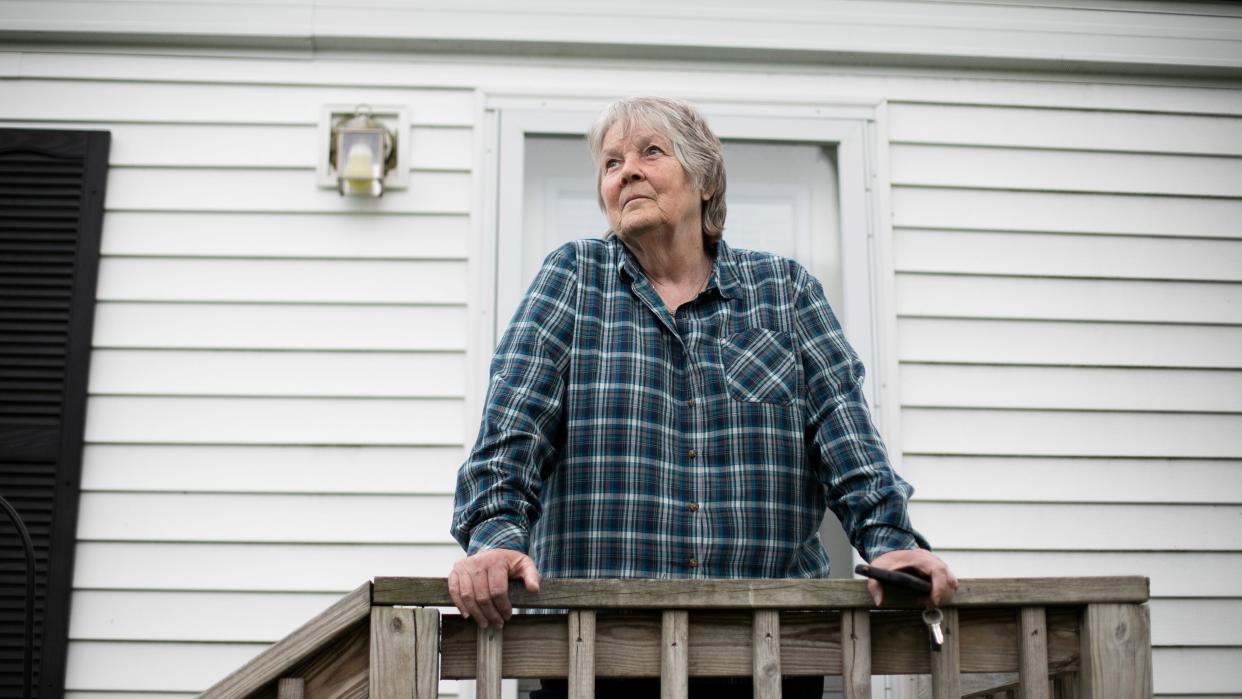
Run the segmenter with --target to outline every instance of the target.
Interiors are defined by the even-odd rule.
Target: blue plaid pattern
[[[817,532],[826,507],[830,506],[867,560],[891,550],[929,546],[908,522],[907,501],[913,489],[891,470],[883,444],[873,425],[861,391],[864,367],[846,341],[817,280],[791,259],[716,245],[714,270],[705,291],[671,315],[629,250],[615,237],[570,243],[549,254],[496,350],[479,436],[459,474],[451,533],[469,553],[496,547],[528,552],[546,577],[621,578],[753,578],[826,577],[830,566]]]

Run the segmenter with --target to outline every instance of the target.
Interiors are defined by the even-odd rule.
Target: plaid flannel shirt
[[[469,553],[500,547],[530,553],[543,576],[595,578],[752,578],[827,577],[830,565],[817,532],[827,506],[839,517],[854,546],[869,560],[890,550],[929,546],[908,522],[907,501],[913,489],[893,472],[862,395],[863,368],[829,307],[819,282],[793,260],[716,244],[714,268],[705,291],[670,315],[634,256],[615,235],[602,240],[578,240],[549,254],[496,350],[478,439],[459,473],[451,533]]]

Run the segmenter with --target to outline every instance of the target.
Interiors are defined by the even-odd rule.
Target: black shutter
[[[89,358],[94,311],[104,193],[110,133],[100,132],[0,129],[0,493],[19,511],[29,529],[36,551],[35,696],[52,699],[63,695]],[[21,695],[26,560],[16,530],[6,521],[0,521],[0,696],[17,697]]]

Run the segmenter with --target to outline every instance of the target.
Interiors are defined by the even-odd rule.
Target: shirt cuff
[[[528,533],[519,525],[501,518],[497,518],[484,521],[475,526],[471,531],[467,555],[472,555],[482,550],[497,549],[505,549],[514,550],[524,554],[528,553]]]
[[[867,528],[863,534],[861,544],[861,552],[865,559],[869,562],[882,555],[895,550],[920,549],[931,550],[931,546],[923,536],[914,531],[885,525],[874,525]]]

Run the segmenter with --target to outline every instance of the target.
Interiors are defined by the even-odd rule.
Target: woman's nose
[[[621,177],[623,181],[637,181],[642,179],[643,175],[641,169],[633,158],[626,158],[622,164],[621,169]]]

